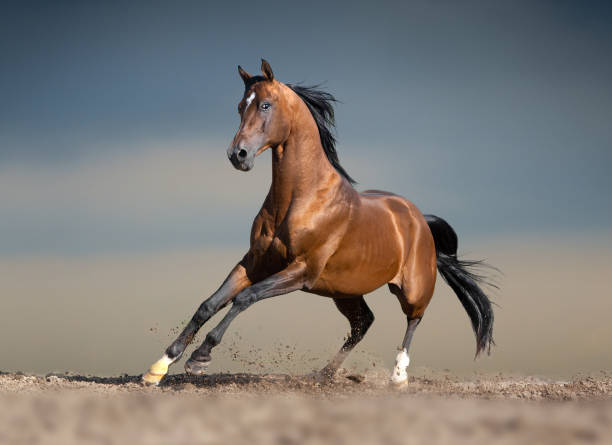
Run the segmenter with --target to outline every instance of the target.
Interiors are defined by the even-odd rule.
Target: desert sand
[[[158,388],[142,388],[138,375],[157,359],[204,297],[212,292],[240,252],[200,252],[118,258],[69,259],[47,258],[0,261],[2,306],[0,313],[0,439],[0,444],[306,444],[329,443],[447,444],[534,443],[541,444],[612,443],[612,366],[609,286],[604,278],[611,268],[609,236],[579,243],[533,242],[526,257],[524,243],[511,242],[479,247],[476,252],[498,253],[488,259],[504,271],[503,292],[496,296],[496,344],[492,355],[473,361],[474,341],[467,316],[447,286],[440,285],[412,346],[411,382],[402,391],[389,387],[389,373],[406,325],[395,298],[383,289],[367,297],[377,319],[367,336],[344,364],[347,369],[328,385],[313,384],[301,376],[324,365],[340,345],[349,325],[328,300],[299,293],[258,304],[237,319],[216,351],[208,375],[198,379],[173,374]],[[202,331],[196,345],[219,318],[213,319]],[[59,370],[72,370],[72,374],[47,374]],[[181,362],[170,371],[182,373]],[[575,312],[577,297],[583,310]],[[567,313],[574,314],[569,328]]]
[[[328,384],[315,383],[305,377],[286,374],[216,374],[195,378],[180,374],[167,377],[159,387],[142,387],[137,376],[99,377],[64,374],[41,376],[12,373],[0,373],[0,444],[124,444],[128,443],[159,444],[317,444],[321,443],[344,444],[369,443],[402,444],[422,443],[441,444],[535,443],[539,444],[612,443],[612,376],[602,373],[566,381],[549,381],[533,378],[485,375],[463,378],[432,371],[429,376],[411,377],[407,386],[399,390],[388,384],[388,372],[381,370],[356,375],[343,370]]]

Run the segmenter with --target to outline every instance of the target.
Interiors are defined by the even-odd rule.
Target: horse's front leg
[[[291,264],[285,269],[241,291],[235,298],[232,306],[220,323],[208,333],[201,346],[193,352],[190,358],[185,365],[186,372],[193,375],[200,375],[204,373],[211,360],[210,353],[212,349],[219,344],[227,328],[235,317],[255,302],[271,297],[289,293],[304,288],[306,267],[304,263],[298,262]]]
[[[239,263],[230,273],[219,289],[211,296],[202,303],[189,322],[175,341],[167,348],[163,357],[152,365],[142,378],[143,383],[153,385],[157,385],[168,372],[168,367],[180,358],[188,344],[192,341],[194,337],[203,324],[215,314],[244,289],[248,287],[251,283],[247,276],[245,267]]]

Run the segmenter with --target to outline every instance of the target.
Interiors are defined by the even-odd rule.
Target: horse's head
[[[241,117],[240,126],[234,138],[227,151],[228,156],[234,167],[240,170],[247,171],[253,167],[255,157],[267,149],[281,144],[288,138],[291,125],[288,102],[283,90],[284,85],[274,79],[274,74],[268,62],[262,59],[261,76],[252,76],[238,65],[238,71],[245,84],[245,93],[238,106],[238,111]]]

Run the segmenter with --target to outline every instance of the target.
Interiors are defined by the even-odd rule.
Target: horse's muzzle
[[[246,150],[238,147],[234,147],[228,151],[228,157],[234,167],[239,170],[244,171],[248,171],[252,169],[254,162],[254,156]]]

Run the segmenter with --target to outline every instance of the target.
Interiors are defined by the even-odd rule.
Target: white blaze
[[[250,95],[246,98],[246,102],[245,111],[246,113],[246,111],[255,97],[256,93],[254,92],[252,92],[251,95]]]

